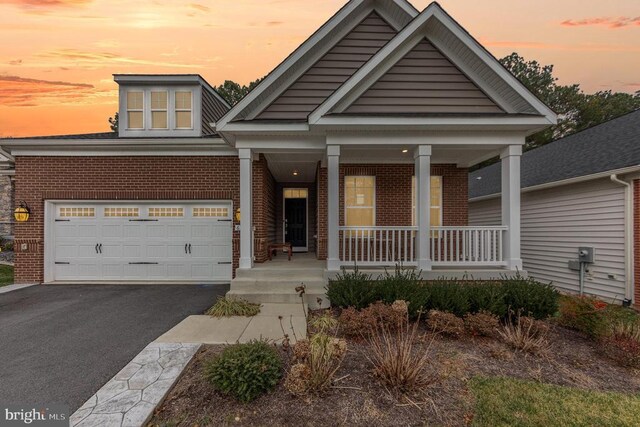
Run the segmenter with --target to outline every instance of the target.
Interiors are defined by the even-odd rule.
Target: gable
[[[347,114],[436,114],[451,113],[455,114],[504,113],[502,109],[473,83],[465,74],[425,38],[392,67],[343,112]]]
[[[328,97],[368,61],[390,40],[396,35],[397,31],[378,14],[374,11],[333,47],[260,114],[255,118],[266,120],[306,120],[309,114],[325,101]]]

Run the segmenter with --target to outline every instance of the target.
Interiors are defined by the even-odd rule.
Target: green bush
[[[371,304],[376,301],[375,282],[370,275],[362,273],[356,268],[353,272],[349,272],[343,269],[342,273],[338,274],[335,280],[331,280],[326,288],[327,292],[327,296],[333,305],[339,307],[354,307],[358,309],[362,309],[367,307]]]
[[[209,362],[205,368],[205,375],[215,388],[224,394],[231,395],[243,402],[250,402],[262,394],[274,388],[278,383],[282,374],[282,362],[275,348],[263,341],[254,341],[246,344],[238,344],[227,347],[221,354]]]
[[[514,312],[520,313],[524,316],[529,316],[538,319],[546,318],[555,315],[558,309],[559,292],[553,288],[551,284],[544,284],[531,278],[525,279],[519,276],[504,280],[503,285],[505,294],[504,301],[507,307]]]
[[[231,317],[236,316],[253,317],[260,313],[260,305],[252,303],[242,299],[220,297],[212,307],[204,313],[213,317]]]
[[[449,312],[461,317],[468,313],[488,312],[505,319],[510,311],[540,319],[553,315],[557,312],[559,293],[549,284],[543,284],[530,278],[526,279],[518,277],[496,281],[478,281],[441,279],[430,282],[421,281],[419,273],[414,270],[397,267],[393,273],[386,272],[374,281],[371,276],[361,273],[357,270],[353,272],[344,272],[330,282],[327,288],[327,294],[332,304],[337,307],[362,309],[378,301],[389,304],[400,299],[408,303],[410,316],[414,318],[421,312],[432,310]]]

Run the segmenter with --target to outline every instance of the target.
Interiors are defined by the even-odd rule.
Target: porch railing
[[[416,241],[417,227],[339,227],[340,258],[341,264],[345,266],[390,266],[400,263],[406,266],[416,266]],[[508,227],[432,227],[430,242],[431,259],[434,266],[501,266],[505,265],[503,254],[503,239]]]

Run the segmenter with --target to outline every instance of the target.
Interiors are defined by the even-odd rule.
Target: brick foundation
[[[344,177],[351,175],[364,175],[376,177],[376,226],[412,226],[411,200],[412,190],[412,179],[415,170],[413,164],[387,164],[365,165],[342,164],[340,168],[340,224],[344,226]],[[468,226],[468,170],[451,165],[432,165],[431,176],[442,176],[443,182],[443,226]],[[318,172],[318,259],[327,259],[327,168],[320,168]]]

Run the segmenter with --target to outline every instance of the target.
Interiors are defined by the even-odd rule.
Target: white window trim
[[[158,90],[151,90],[149,93],[150,103],[149,101],[150,121],[150,130],[170,130],[170,120],[169,116],[170,106],[170,93],[169,89],[162,90],[160,89]],[[153,93],[166,93],[166,108],[162,109],[154,108],[153,105]],[[166,112],[166,127],[162,128],[163,127],[153,127],[153,112]]]
[[[412,226],[417,227],[416,209],[417,205],[416,182],[416,177],[412,175]],[[439,223],[441,227],[443,224],[443,203],[444,185],[444,181],[442,176],[436,175],[432,175],[430,178],[430,186],[431,184],[431,178],[436,177],[440,177],[440,185],[439,210]],[[432,209],[431,201],[429,201],[429,208]]]
[[[174,103],[174,107],[173,111],[175,127],[173,128],[176,130],[193,130],[194,126],[194,114],[193,110],[194,104],[194,90],[187,90],[177,89],[173,91]],[[189,109],[178,108],[176,104],[176,95],[178,92],[183,93],[187,93],[187,92],[191,94],[191,108]],[[190,127],[177,127],[177,112],[189,112],[190,114],[191,122]]]
[[[345,175],[344,180],[344,223],[346,227],[347,221],[347,215],[348,209],[368,209],[373,208],[373,223],[372,227],[375,227],[377,223],[377,179],[375,175]],[[347,203],[347,178],[373,178],[373,202],[372,206],[357,206],[349,207]],[[368,227],[366,226],[352,226],[355,227]]]
[[[146,129],[145,110],[145,103],[146,105],[145,99],[146,97],[144,89],[128,89],[125,93],[125,97],[124,101],[126,104],[126,115],[125,113],[127,124],[127,130],[136,131],[141,131]],[[135,109],[129,108],[128,101],[128,93],[142,93],[142,109]],[[130,128],[129,123],[129,112],[142,112],[142,128]]]

